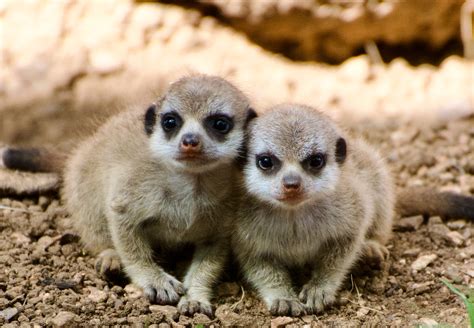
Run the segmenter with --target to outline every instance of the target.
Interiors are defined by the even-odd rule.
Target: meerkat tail
[[[438,191],[419,187],[421,188],[410,188],[399,191],[397,195],[397,212],[403,217],[421,214],[427,216],[439,216],[449,218],[467,219],[474,220],[474,197],[462,195],[451,192],[440,192]]]
[[[0,167],[3,167],[22,171],[39,172],[54,172],[58,173],[61,172],[65,159],[65,155],[60,153],[41,148],[24,148],[4,147],[0,149]]]

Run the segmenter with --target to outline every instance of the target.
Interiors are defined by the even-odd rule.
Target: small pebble
[[[451,229],[456,230],[460,230],[466,227],[467,222],[464,220],[458,220],[454,221],[449,221],[447,224],[447,226]]]
[[[438,323],[434,320],[430,318],[422,318],[418,320],[418,324],[423,328],[433,328],[438,327]]]
[[[127,284],[124,289],[130,299],[137,299],[143,296],[143,290],[139,287],[133,284]]]
[[[419,216],[414,216],[400,219],[395,222],[394,226],[394,230],[397,231],[414,231],[418,229],[422,225],[424,220],[422,215],[417,215]]]
[[[96,303],[101,303],[106,301],[108,296],[106,292],[93,287],[89,287],[89,290],[90,292],[88,296],[89,299]]]
[[[8,322],[15,318],[18,314],[19,313],[18,309],[17,309],[13,307],[9,307],[11,308],[7,308],[1,311],[0,312],[0,317],[4,318],[6,322]]]
[[[464,237],[459,232],[455,231],[451,231],[446,234],[446,235],[447,240],[454,246],[462,246],[464,242]]]
[[[60,311],[51,321],[53,327],[68,327],[72,326],[74,322],[77,318],[77,315],[71,312],[65,311]]]
[[[411,268],[416,271],[417,271],[421,270],[425,268],[437,258],[437,255],[435,254],[431,254],[427,255],[424,255],[420,256],[412,263]]]
[[[150,305],[148,309],[152,312],[156,312],[164,314],[166,318],[173,320],[177,320],[179,318],[179,314],[177,308],[173,306],[165,305]]]
[[[277,317],[271,320],[271,328],[281,328],[286,326],[294,321],[294,319],[290,317],[280,316],[281,317]]]

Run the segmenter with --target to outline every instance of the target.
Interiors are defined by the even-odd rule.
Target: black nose
[[[183,147],[188,148],[194,148],[198,147],[200,143],[200,139],[198,135],[190,133],[188,134],[183,135],[181,142]]]
[[[298,191],[301,187],[301,183],[302,181],[300,176],[296,175],[290,175],[283,177],[282,181],[285,191]]]

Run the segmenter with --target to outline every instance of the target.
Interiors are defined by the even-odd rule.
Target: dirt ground
[[[351,57],[337,67],[315,62],[297,62],[261,48],[240,30],[232,28],[232,22],[225,24],[185,7],[132,1],[0,1],[0,30],[5,27],[5,42],[0,42],[0,144],[45,145],[68,148],[117,107],[150,99],[149,94],[159,94],[169,82],[191,71],[221,75],[233,81],[247,93],[258,110],[279,102],[299,102],[319,107],[342,121],[356,133],[364,135],[385,154],[399,187],[420,185],[474,195],[474,62],[455,56],[443,58],[439,66],[425,64],[415,67],[402,58],[376,65],[368,56]],[[445,221],[437,217],[398,218],[389,247],[391,255],[381,270],[352,275],[341,292],[339,304],[321,314],[298,318],[272,317],[252,290],[229,269],[226,280],[216,287],[216,317],[211,319],[200,313],[191,318],[177,314],[176,307],[151,305],[134,285],[108,283],[97,276],[94,269],[94,258],[84,250],[57,193],[58,176],[21,174],[0,169],[0,327],[92,327],[99,326],[176,327],[190,326],[297,327],[409,327],[417,326],[468,327],[467,312],[461,300],[444,286],[440,279],[445,279],[468,292],[474,290],[474,224],[465,220]],[[433,32],[449,20],[432,19]],[[297,34],[303,39],[294,44],[306,45],[311,34]],[[354,31],[349,24],[343,37],[352,40]],[[450,37],[450,27],[432,34]],[[285,45],[287,35],[275,33]],[[394,26],[406,26],[405,22],[393,21]],[[398,33],[387,27],[389,37]],[[425,28],[426,20],[420,17],[421,27]],[[2,188],[7,184],[14,185],[13,190]],[[34,188],[36,195],[25,192]],[[434,2],[422,1],[430,7]]]
[[[271,317],[249,287],[239,281],[229,281],[219,284],[214,302],[217,307],[215,319],[199,314],[191,318],[177,314],[176,307],[151,305],[133,285],[112,285],[98,278],[93,267],[94,259],[82,248],[78,238],[71,229],[71,223],[58,197],[54,194],[32,197],[1,198],[0,205],[11,209],[0,208],[0,319],[4,327],[55,326],[112,326],[176,327],[198,325],[218,327],[222,326],[323,327],[375,327],[386,326],[405,327],[417,324],[445,324],[455,327],[468,327],[467,313],[461,301],[440,282],[441,277],[460,286],[474,286],[474,225],[464,220],[443,222],[438,216],[427,221],[420,217],[397,220],[394,235],[389,245],[390,257],[383,269],[352,277],[341,293],[340,304],[317,316],[313,315],[300,318]],[[367,125],[358,125],[355,132],[362,133],[383,150],[393,169],[398,185],[423,185],[466,193],[474,193],[474,117],[424,129],[411,126],[395,127],[382,129]]]

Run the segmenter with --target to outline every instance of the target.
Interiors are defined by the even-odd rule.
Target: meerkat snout
[[[284,193],[290,195],[299,193],[301,189],[302,180],[301,176],[294,174],[290,174],[283,177],[282,182]]]
[[[180,149],[182,152],[189,155],[199,153],[201,149],[201,139],[200,135],[192,133],[186,133],[188,134],[184,134],[181,140]]]

